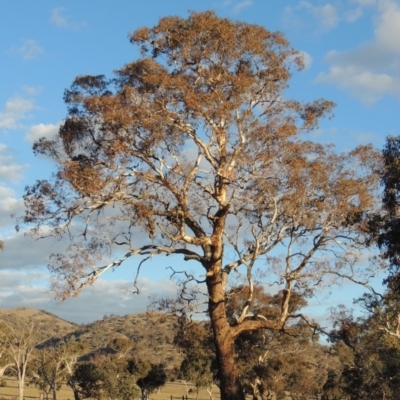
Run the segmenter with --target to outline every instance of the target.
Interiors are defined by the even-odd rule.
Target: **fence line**
[[[175,400],[173,399],[182,400],[211,400],[208,398],[191,398],[186,395],[178,396],[172,396],[171,394],[170,399],[171,400]]]

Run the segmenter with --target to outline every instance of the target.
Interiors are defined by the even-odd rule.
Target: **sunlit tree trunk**
[[[69,377],[67,380],[67,385],[72,389],[74,396],[74,400],[81,400],[80,395],[79,397],[79,392],[78,387],[73,377],[69,376]]]
[[[19,400],[23,400],[24,398],[25,377],[26,371],[26,364],[24,364],[21,369],[18,369],[18,391],[19,395],[18,396]]]
[[[57,400],[57,394],[56,385],[53,385],[52,390],[53,400]]]
[[[218,275],[216,276],[207,276],[207,282],[208,292],[210,296],[209,303],[209,313],[214,336],[214,340],[215,344],[220,383],[221,400],[244,400],[245,398],[242,387],[240,382],[239,375],[235,362],[234,338],[225,313],[225,303],[223,286],[221,277]]]

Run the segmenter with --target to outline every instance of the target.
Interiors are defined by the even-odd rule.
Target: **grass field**
[[[18,383],[16,379],[6,377],[5,379],[6,383],[6,387],[0,387],[0,398],[11,399],[18,397]],[[31,385],[32,386],[25,386],[24,397],[28,399],[40,399],[40,392],[36,387]],[[63,387],[59,393],[59,400],[73,400],[74,398],[72,391],[68,387],[63,385]]]
[[[166,400],[171,399],[171,395],[174,400],[182,399],[182,396],[186,396],[186,387],[184,383],[180,382],[169,382],[159,392],[152,395],[151,400]],[[12,400],[18,398],[18,390],[17,381],[14,379],[5,377],[7,387],[0,387],[0,399]],[[58,400],[75,400],[71,390],[68,386],[64,385],[58,393]],[[40,391],[34,386],[25,387],[24,396],[27,399],[40,399]],[[199,391],[198,400],[210,399],[206,390]],[[218,400],[220,397],[218,388],[214,385],[213,392],[213,399]],[[190,399],[196,399],[196,393],[190,394]],[[194,386],[188,385],[188,389],[193,389]]]

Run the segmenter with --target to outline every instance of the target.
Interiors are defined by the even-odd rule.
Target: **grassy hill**
[[[88,343],[88,356],[99,351],[111,351],[108,346],[111,340],[117,337],[122,337],[130,339],[135,343],[131,355],[157,363],[164,362],[170,370],[180,364],[181,357],[173,345],[173,339],[176,334],[178,326],[174,317],[152,312],[119,316],[112,315],[86,325],[80,325],[66,321],[51,313],[41,310],[37,310],[30,308],[17,308],[13,309],[0,309],[0,318],[16,326],[22,322],[27,323],[34,322],[38,338],[48,338],[70,340]]]
[[[32,308],[28,308],[22,307],[23,308],[5,309],[0,309],[0,319],[4,320],[8,323],[17,327],[17,325],[35,323],[35,331],[39,339],[43,339],[53,337],[63,337],[69,333],[77,329],[78,325],[60,318],[53,314],[42,310],[36,310]]]
[[[178,328],[177,322],[174,317],[152,312],[132,314],[122,316],[110,316],[86,325],[82,325],[66,336],[68,339],[73,338],[77,341],[84,341],[88,343],[91,351],[102,350],[106,351],[108,343],[113,339],[117,337],[123,337],[132,340],[135,344],[132,354],[141,358],[147,359],[154,363],[164,362],[168,366],[176,365],[180,358],[173,346],[173,340]]]

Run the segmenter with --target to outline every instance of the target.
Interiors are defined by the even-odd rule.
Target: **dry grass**
[[[19,328],[23,324],[29,324],[34,323],[36,334],[39,339],[44,339],[54,337],[60,338],[77,329],[77,325],[64,320],[51,313],[31,308],[21,307],[22,308],[6,309],[0,309],[0,320],[3,319],[9,324],[14,326],[14,328]]]
[[[13,399],[18,397],[18,384],[16,379],[7,377],[5,379],[7,386],[5,387],[0,387],[0,398]],[[24,392],[24,398],[31,399],[40,399],[40,392],[36,387],[31,385],[32,386],[26,386]],[[62,389],[58,393],[59,400],[73,400],[74,398],[73,393],[70,388],[65,385],[63,385]]]
[[[184,383],[180,382],[169,382],[159,392],[152,395],[151,400],[170,400],[172,395],[173,400],[182,399],[182,396],[186,396],[186,387]],[[9,400],[16,399],[18,395],[18,388],[16,378],[5,377],[7,387],[0,387],[0,399],[3,398]],[[72,390],[68,386],[64,385],[58,393],[58,400],[73,400],[74,398]],[[27,399],[40,399],[40,392],[35,386],[25,387],[24,396]],[[203,389],[199,391],[198,400],[209,399],[207,391]],[[214,386],[213,389],[213,399],[218,400],[220,397],[218,387]],[[193,393],[189,394],[188,399],[196,399],[196,394],[194,390]],[[188,384],[187,389],[194,389],[194,386]]]
[[[178,382],[170,382],[165,385],[159,392],[152,395],[151,398],[154,400],[166,400],[171,399],[171,395],[174,400],[182,399],[182,396],[186,396],[186,387],[184,383]],[[205,389],[200,389],[198,396],[198,400],[209,399],[209,395]],[[217,386],[214,385],[212,393],[213,393],[213,399],[215,400],[220,398],[219,390]],[[188,395],[188,399],[196,399],[195,388],[191,385],[187,385],[188,390],[192,389],[194,392]]]

